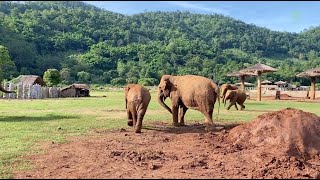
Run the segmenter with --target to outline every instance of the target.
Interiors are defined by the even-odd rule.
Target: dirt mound
[[[288,108],[275,112],[267,113],[259,116],[251,122],[241,125],[232,129],[227,137],[227,141],[231,142],[232,145],[235,146],[248,149],[261,147],[262,148],[269,153],[273,154],[277,157],[280,157],[284,155],[292,156],[305,159],[313,158],[319,155],[320,147],[320,117],[314,114],[295,109]]]

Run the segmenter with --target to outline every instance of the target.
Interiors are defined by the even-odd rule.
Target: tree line
[[[156,85],[163,74],[170,74],[177,75],[192,74],[204,76],[220,83],[233,83],[239,80],[234,77],[226,77],[227,73],[241,69],[260,62],[278,69],[278,72],[264,75],[268,80],[282,80],[308,86],[310,79],[295,78],[296,74],[308,69],[315,68],[320,62],[319,52],[320,48],[320,27],[312,27],[299,33],[294,33],[273,31],[251,24],[247,24],[239,20],[219,14],[199,14],[178,11],[174,12],[149,12],[128,16],[104,10],[82,2],[72,1],[68,2],[62,1],[25,2],[21,3],[5,1],[0,3],[0,52],[0,63],[1,71],[0,76],[5,79],[12,79],[22,74],[31,74],[43,76],[48,69],[55,69],[59,71],[61,76],[61,82],[65,84],[76,82],[120,85],[128,83],[141,83],[147,85]]]

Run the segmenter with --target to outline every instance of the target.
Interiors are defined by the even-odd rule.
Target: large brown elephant
[[[189,107],[199,111],[204,114],[206,121],[207,127],[213,125],[212,116],[215,102],[218,98],[220,108],[219,87],[212,81],[206,78],[201,76],[191,75],[178,76],[168,75],[163,75],[158,86],[158,103],[162,106],[172,114],[173,118],[173,126],[184,125],[184,116]],[[171,110],[164,102],[167,97],[170,97],[172,106]]]
[[[148,90],[142,86],[138,84],[128,84],[125,89],[125,98],[127,113],[128,121],[128,125],[134,127],[136,133],[141,133],[142,126],[142,122],[147,109],[149,103],[151,99],[151,96]]]
[[[230,100],[230,103],[228,107],[227,108],[228,111],[233,104],[238,111],[237,103],[236,105],[237,102],[241,107],[241,110],[245,109],[244,103],[247,98],[246,92],[242,90],[238,89],[236,90],[228,90],[225,96],[224,102],[224,106],[226,105],[226,101],[229,100]]]
[[[225,96],[228,90],[236,90],[239,88],[237,86],[229,84],[224,84],[220,86],[221,93],[222,103],[226,103],[224,102]]]
[[[1,85],[0,83],[0,91],[7,93],[15,93],[15,91],[9,91],[4,89]]]

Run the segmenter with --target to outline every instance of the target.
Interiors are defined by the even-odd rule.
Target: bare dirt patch
[[[203,124],[196,124],[180,127],[173,127],[169,124],[159,122],[152,124],[151,128],[143,128],[141,134],[135,134],[132,128],[109,131],[103,130],[95,130],[89,136],[69,138],[70,142],[66,144],[46,144],[42,147],[47,153],[24,157],[33,165],[33,170],[14,172],[14,178],[120,178],[320,178],[319,142],[320,118],[313,114],[294,109],[285,109],[281,111],[268,113],[260,116],[248,123],[242,125],[228,124],[220,124],[215,131],[205,132]]]

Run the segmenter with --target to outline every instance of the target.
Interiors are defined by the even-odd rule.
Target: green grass
[[[86,98],[73,98],[55,99],[33,100],[0,100],[0,178],[12,178],[11,170],[18,169],[27,169],[32,167],[26,162],[21,160],[21,156],[31,153],[36,153],[39,151],[36,147],[38,142],[54,142],[65,143],[67,136],[83,135],[89,132],[90,129],[107,129],[127,127],[125,105],[123,92],[93,92],[92,97]],[[246,111],[236,111],[233,106],[230,111],[226,111],[222,104],[220,110],[219,121],[224,122],[242,122],[249,121],[259,115],[267,112],[274,111],[289,107],[299,109],[320,115],[320,103],[285,101],[267,101],[257,102],[249,99],[246,103]],[[152,99],[144,119],[144,124],[148,124],[148,122],[155,121],[171,122],[171,115],[157,103],[156,97],[156,93],[152,92]],[[204,116],[199,112],[191,109],[186,113],[185,120],[186,124],[196,122],[204,123]],[[18,160],[22,161],[18,166],[13,166],[13,163]],[[215,108],[214,118],[216,115],[218,106],[216,104]],[[168,98],[166,103],[170,104]]]

